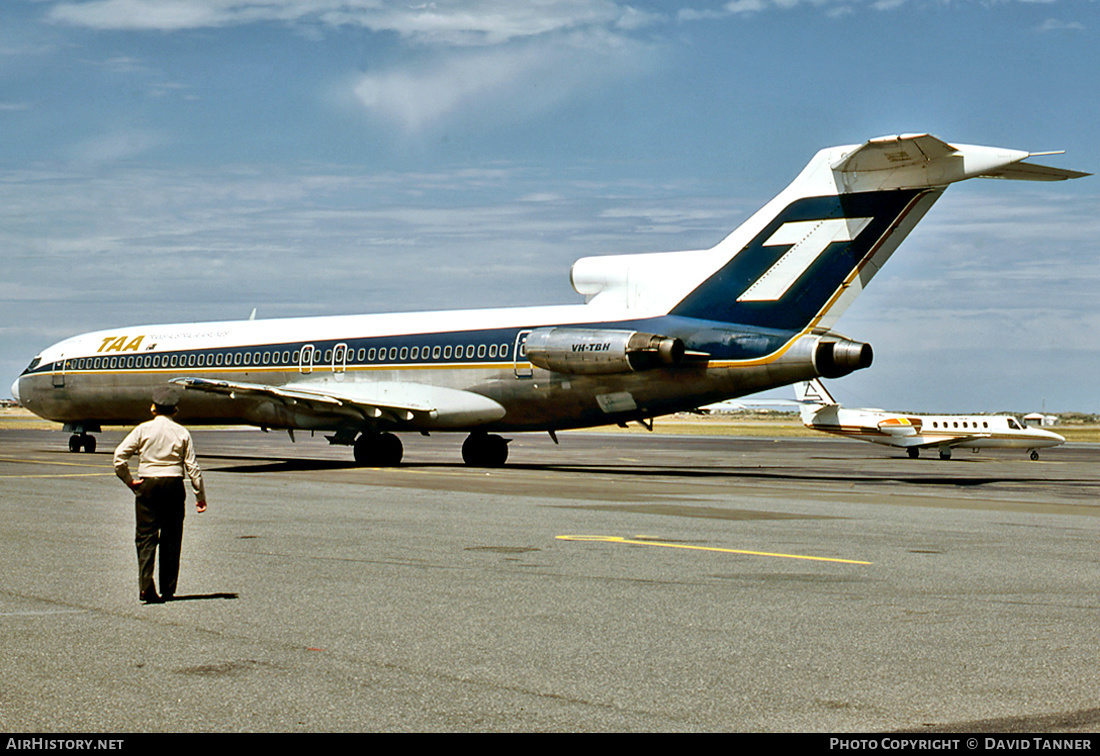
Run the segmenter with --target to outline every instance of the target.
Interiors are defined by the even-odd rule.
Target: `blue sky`
[[[1095,0],[881,0],[758,0],[661,2],[471,0],[394,3],[378,0],[5,0],[0,7],[0,391],[4,391],[40,348],[81,331],[146,323],[262,317],[578,302],[567,277],[573,259],[593,254],[704,248],[712,245],[788,183],[819,148],[903,132],[930,132],[948,141],[1068,154],[1035,161],[1090,172],[1100,170],[1100,8]],[[1100,177],[1054,184],[973,180],[951,188],[836,327],[875,346],[876,365],[830,387],[844,404],[924,411],[1100,411],[1100,285]]]

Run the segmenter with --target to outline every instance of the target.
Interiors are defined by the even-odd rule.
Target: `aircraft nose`
[[[20,402],[19,390],[19,384],[20,380],[18,377],[12,385],[11,390],[11,396],[15,399],[17,403]]]

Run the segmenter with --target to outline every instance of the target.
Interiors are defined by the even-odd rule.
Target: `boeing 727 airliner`
[[[919,415],[868,409],[847,409],[838,404],[817,379],[795,385],[796,398],[801,404],[800,412],[803,423],[808,428],[853,439],[906,449],[909,458],[918,458],[921,449],[937,449],[940,459],[950,459],[953,448],[968,448],[977,451],[983,448],[1020,448],[1028,450],[1031,460],[1039,459],[1038,449],[1056,446],[1066,442],[1062,435],[1040,428],[1033,428],[1009,415]]]
[[[470,465],[497,466],[507,461],[507,442],[499,433],[564,429],[650,421],[655,417],[818,377],[839,377],[872,364],[872,347],[831,331],[839,317],[951,183],[977,177],[1051,181],[1088,175],[1026,162],[1029,152],[946,143],[928,134],[912,134],[821,150],[787,188],[710,250],[580,258],[572,267],[572,284],[586,304],[561,306],[122,327],[72,337],[43,350],[16,381],[12,393],[31,411],[67,426],[71,450],[95,450],[94,432],[106,424],[133,424],[147,419],[152,389],[167,382],[186,388],[177,419],[186,424],[248,424],[270,429],[326,431],[331,442],[353,446],[355,459],[366,466],[399,464],[403,446],[395,432],[464,431],[463,458]]]

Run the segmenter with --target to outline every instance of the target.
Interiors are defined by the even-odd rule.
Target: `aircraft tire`
[[[1039,455],[1037,451],[1037,450],[1032,449],[1029,454],[1030,458],[1032,461],[1036,461],[1039,459]]]
[[[81,437],[83,444],[83,451],[86,453],[94,453],[96,450],[96,439],[94,436],[85,434]]]
[[[75,434],[69,437],[68,446],[70,452],[75,453],[81,451],[82,445],[82,441],[80,436]]]
[[[919,449],[915,447],[907,449],[907,454],[910,459],[917,459],[919,456]]]
[[[488,434],[471,434],[464,442],[462,448],[462,457],[465,464],[474,467],[502,467],[506,463],[508,455],[508,440],[498,435]]]
[[[939,458],[942,460],[950,460],[951,456],[951,450],[948,446],[940,449],[939,454]]]
[[[399,438],[391,433],[378,434],[374,433],[362,433],[354,443],[353,450],[355,461],[362,466],[386,467],[399,465],[403,456],[403,446]]]

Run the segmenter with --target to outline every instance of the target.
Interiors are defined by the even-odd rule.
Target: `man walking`
[[[136,427],[115,450],[114,465],[117,476],[135,492],[136,520],[136,544],[138,561],[140,600],[145,603],[157,603],[172,599],[176,591],[182,539],[186,496],[183,480],[185,474],[189,478],[197,500],[197,510],[200,514],[206,510],[206,497],[201,471],[196,461],[191,437],[188,431],[173,420],[182,390],[175,386],[163,386],[153,390],[153,419]],[[157,594],[153,573],[158,543],[160,547],[159,579],[161,594]],[[139,455],[137,478],[132,477],[128,462],[135,454]]]

